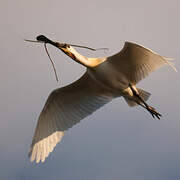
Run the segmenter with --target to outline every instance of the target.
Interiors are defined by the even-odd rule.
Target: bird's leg
[[[133,93],[133,95],[137,97],[140,101],[140,102],[144,103],[142,104],[138,102],[137,103],[141,106],[148,110],[148,111],[152,116],[154,119],[155,117],[159,119],[161,118],[159,117],[163,116],[155,110],[156,109],[152,107],[147,104],[140,96],[136,91],[130,83],[129,85]]]

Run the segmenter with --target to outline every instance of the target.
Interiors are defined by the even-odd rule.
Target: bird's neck
[[[71,46],[67,47],[65,50],[64,48],[62,49],[65,54],[66,54],[74,60],[79,63],[83,65],[84,66],[91,68],[98,66],[100,64],[106,60],[106,58],[88,58],[82,55],[78,52]]]

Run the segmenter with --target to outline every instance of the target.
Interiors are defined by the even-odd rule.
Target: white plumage
[[[151,72],[166,64],[171,66],[175,70],[175,68],[168,58],[163,57],[148,49],[134,43],[126,42],[122,50],[113,56],[100,58],[88,58],[78,53],[73,47],[66,44],[61,44],[57,42],[54,42],[41,35],[37,37],[37,40],[45,43],[49,43],[57,47],[77,62],[87,67],[86,73],[77,81],[65,87],[60,88],[53,91],[48,98],[46,103],[39,117],[36,129],[34,135],[29,154],[31,161],[36,160],[37,163],[41,161],[43,162],[49,154],[63,137],[64,132],[101,107],[117,97],[123,96],[128,104],[130,106],[141,105],[149,111],[153,117],[157,117],[159,119],[161,115],[153,108],[145,103],[151,94],[143,90],[135,87],[135,86],[139,81],[147,76]]]

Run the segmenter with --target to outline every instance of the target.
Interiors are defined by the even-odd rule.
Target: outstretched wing
[[[176,69],[173,64],[169,62],[170,58],[166,58],[159,55],[151,50],[137,44],[129,42],[125,42],[125,44],[122,50],[118,53],[110,57],[108,57],[108,62],[112,63],[113,66],[115,66],[124,74],[131,84],[135,84],[147,76],[150,72],[154,71],[162,66],[166,64],[169,65],[176,71]]]
[[[84,118],[89,115],[102,106],[112,100],[113,97],[109,94],[102,88],[86,73],[80,78],[80,79],[68,86],[54,90],[49,96],[45,105],[39,117],[35,132],[31,146],[29,154],[31,161],[36,160],[37,163],[41,161],[44,162],[45,158],[48,157],[49,153],[52,152],[57,143],[61,140],[65,131],[70,128]]]

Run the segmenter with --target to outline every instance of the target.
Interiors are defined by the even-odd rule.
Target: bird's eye
[[[64,48],[70,48],[70,45],[65,43],[63,45]]]

